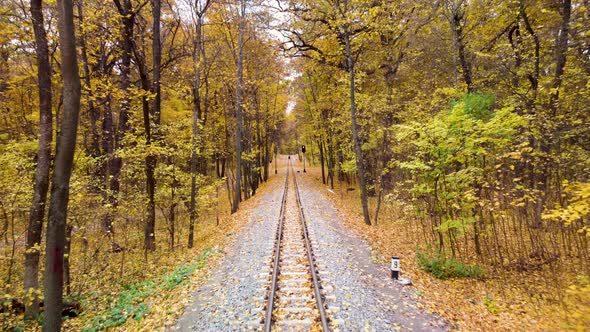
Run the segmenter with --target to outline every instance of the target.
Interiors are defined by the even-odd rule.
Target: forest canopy
[[[160,0],[0,0],[0,259],[0,291],[3,328],[23,326],[19,314],[34,320],[43,311],[46,325],[59,329],[64,308],[82,312],[107,310],[109,290],[90,292],[87,286],[97,281],[113,284],[113,293],[161,273],[146,267],[174,268],[174,257],[197,257],[218,225],[254,194],[272,176],[276,154],[301,154],[300,145],[307,145],[306,155],[321,168],[321,182],[332,189],[344,186],[354,191],[365,224],[375,226],[389,222],[388,211],[401,206],[418,234],[416,244],[425,260],[452,260],[487,270],[531,271],[551,267],[567,278],[572,302],[582,302],[573,327],[588,326],[590,251],[590,2],[586,0],[436,0],[366,1],[298,0],[280,1]],[[84,322],[66,321],[72,329],[110,326],[87,317]],[[136,315],[128,312],[121,323]]]

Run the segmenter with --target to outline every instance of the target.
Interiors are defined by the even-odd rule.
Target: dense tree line
[[[410,208],[422,243],[437,255],[524,271],[559,261],[573,261],[587,273],[589,269],[589,140],[590,134],[588,80],[589,76],[588,1],[529,1],[460,0],[384,2],[327,0],[323,1],[292,1],[285,9],[293,18],[290,25],[284,28],[284,50],[299,60],[301,75],[298,79],[298,115],[304,141],[314,148],[321,164],[323,182],[334,188],[334,180],[358,184],[366,224],[384,223],[382,210],[401,202]]]
[[[222,201],[234,212],[268,179],[290,97],[297,123],[285,129],[284,146],[307,145],[310,159],[318,159],[324,185],[354,190],[356,184],[364,221],[370,225],[387,222],[388,210],[404,207],[412,220],[422,249],[438,257],[448,257],[493,268],[525,271],[566,261],[589,274],[590,194],[590,131],[588,81],[590,75],[589,4],[587,0],[421,0],[413,1],[315,0],[267,2],[200,0],[102,0],[0,1],[0,233],[2,256],[0,297],[24,299],[26,318],[38,318],[44,291],[45,329],[60,329],[63,297],[85,292],[88,281],[99,277],[111,283],[138,272],[127,267],[126,255],[142,254],[144,259],[198,245],[200,223]],[[281,56],[289,56],[296,75],[288,72]],[[279,41],[268,32],[270,25],[282,33]],[[296,77],[289,87],[286,76]]]
[[[240,202],[255,194],[260,183],[267,180],[286,103],[286,83],[283,79],[284,65],[272,40],[261,28],[268,19],[263,8],[247,1],[229,2],[207,0],[163,2],[159,0],[33,1],[3,1],[0,5],[0,48],[1,52],[0,121],[1,182],[0,186],[1,234],[9,264],[2,264],[2,295],[23,297],[28,319],[39,316],[41,294],[40,279],[44,282],[44,330],[60,330],[64,294],[85,291],[72,285],[82,285],[118,252],[143,250],[147,261],[150,253],[194,246],[198,233],[200,216],[226,200],[236,212]],[[84,269],[89,259],[96,260],[94,268]],[[44,276],[40,275],[42,257],[45,261]],[[75,271],[85,271],[80,275],[70,272],[73,263]]]

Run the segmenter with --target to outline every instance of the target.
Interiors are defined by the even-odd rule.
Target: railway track
[[[329,331],[329,327],[314,256],[307,229],[305,214],[302,207],[296,177],[290,161],[289,162],[276,234],[272,267],[272,273],[264,324],[264,331]],[[293,173],[292,180],[289,173]]]

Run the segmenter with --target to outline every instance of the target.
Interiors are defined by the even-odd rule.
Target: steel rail
[[[280,243],[282,238],[283,226],[285,218],[285,214],[288,186],[290,160],[289,159],[287,169],[285,183],[280,211],[279,221],[278,224],[275,242],[274,255],[274,262],[271,285],[270,292],[268,298],[268,304],[266,310],[266,316],[264,328],[264,332],[270,332],[272,324],[272,316],[274,308],[274,302],[278,279],[280,258]]]
[[[313,252],[309,238],[308,233],[307,224],[303,207],[301,202],[300,195],[298,187],[296,174],[294,173],[293,177],[294,179],[294,187],[296,195],[296,200],[299,208],[300,218],[301,222],[302,222],[305,244],[309,261],[310,268],[316,301],[320,316],[323,331],[328,332],[329,330],[327,315],[325,309],[322,296],[320,292],[319,281],[315,267],[315,260],[313,256]]]
[[[264,332],[270,332],[272,327],[275,295],[277,290],[278,280],[280,269],[280,254],[281,242],[283,234],[283,227],[285,219],[285,215],[288,187],[289,174],[292,170],[294,181],[294,188],[296,195],[296,200],[298,207],[300,219],[302,224],[305,246],[310,268],[310,272],[317,306],[323,331],[329,332],[328,320],[319,285],[319,280],[315,266],[315,261],[308,234],[307,225],[305,216],[300,197],[296,176],[290,160],[287,167],[287,173],[285,181],[285,187],[280,211],[279,222],[277,229],[274,252],[274,263],[270,291],[268,297],[268,304],[266,310],[266,315],[264,327]]]

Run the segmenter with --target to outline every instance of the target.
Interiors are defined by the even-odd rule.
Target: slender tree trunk
[[[383,195],[386,185],[385,171],[390,160],[390,150],[388,146],[389,139],[388,136],[388,129],[394,121],[391,112],[384,115],[384,127],[381,145],[381,170],[379,176],[379,188],[377,200],[377,206],[375,212],[374,221],[375,225],[377,224],[381,207]],[[393,86],[398,67],[400,62],[398,62],[394,67],[390,67],[390,69],[385,76],[385,80],[388,92],[387,103],[388,109],[392,110],[394,108],[393,101]]]
[[[76,141],[81,91],[76,52],[76,44],[73,15],[73,5],[72,0],[58,0],[59,45],[61,54],[61,71],[63,82],[63,103],[64,107],[60,133],[57,143],[54,173],[53,173],[46,242],[45,285],[44,297],[45,305],[45,318],[43,331],[59,331],[61,327],[61,317],[63,298],[64,249],[66,242],[66,226],[69,195],[69,187]]]
[[[89,96],[92,97],[92,87],[91,83],[90,70],[87,53],[86,39],[83,28],[84,24],[84,7],[83,0],[77,0],[77,11],[79,23],[79,31],[80,35],[79,38],[80,42],[82,66],[84,74],[84,80],[85,88],[88,89]],[[91,142],[89,151],[89,155],[94,158],[98,158],[100,154],[100,137],[97,125],[99,118],[99,113],[94,106],[93,98],[88,98],[88,113],[90,122],[91,138]]]
[[[161,99],[160,77],[161,63],[161,37],[160,28],[161,24],[160,20],[161,16],[161,0],[152,0],[153,28],[153,39],[152,43],[153,61],[153,69],[152,92],[155,96],[153,105],[148,116],[152,118],[153,130],[148,138],[148,145],[154,142],[159,135],[159,131]],[[148,216],[144,230],[144,246],[147,252],[156,250],[155,235],[155,194],[156,186],[155,171],[157,160],[157,156],[149,154],[146,158],[146,184],[148,199]]]
[[[355,150],[357,165],[359,183],[361,191],[361,204],[362,204],[364,220],[367,225],[371,225],[368,206],[368,198],[365,177],[365,173],[363,155],[358,131],[355,96],[355,80],[354,65],[349,32],[346,32],[344,38],[345,38],[347,63],[350,76],[350,110],[351,114],[353,138]]]
[[[231,213],[234,213],[238,211],[241,195],[242,149],[242,115],[244,87],[243,76],[243,54],[245,22],[246,0],[240,0],[240,11],[239,24],[238,41],[237,72],[236,101],[235,110],[236,108],[236,137],[235,141],[236,165],[236,179],[234,197]]]
[[[522,18],[527,33],[533,38],[534,46],[534,64],[533,71],[527,75],[531,85],[532,97],[527,99],[526,106],[540,119],[544,118],[541,110],[536,107],[536,102],[538,93],[540,70],[540,40],[532,25],[526,10],[524,0],[519,0],[519,13]],[[536,172],[534,165],[538,162],[531,160],[538,157],[534,157],[526,162],[529,166],[522,169],[523,173],[528,170],[528,175],[530,187],[544,193],[545,189],[539,187],[539,178],[543,179],[545,176],[545,171]],[[539,196],[529,205],[533,215],[532,218],[534,227],[539,227],[542,223],[541,213],[544,198]],[[543,150],[546,145],[539,140],[533,133],[535,129],[529,128],[528,137],[530,146],[536,148],[540,145],[544,146],[540,149]],[[539,121],[532,121],[531,126],[540,123]],[[527,222],[527,230],[530,232],[529,224]]]
[[[377,200],[377,204],[375,212],[374,220],[375,226],[378,222],[379,214],[381,206],[382,200],[382,195],[384,191],[384,186],[385,178],[384,173],[387,166],[388,160],[388,153],[386,152],[388,139],[387,134],[387,130],[383,130],[382,140],[382,144],[381,148],[382,150],[381,161],[382,163],[381,167],[381,171],[379,175],[379,187]],[[386,128],[388,127],[386,124]],[[388,99],[391,100],[391,98]],[[391,88],[390,91],[391,93]]]
[[[569,31],[569,25],[571,17],[571,6],[572,8],[571,0],[564,0],[562,6],[562,20],[556,44],[556,56],[555,60],[556,68],[553,84],[553,92],[550,99],[551,114],[551,118],[556,118],[559,106],[559,89],[561,86],[562,81],[567,58]]]
[[[269,136],[269,132],[267,120],[265,120],[265,124],[264,129],[265,127],[264,144],[265,155],[264,160],[264,179],[265,183],[268,179],[269,175],[269,165],[271,156],[270,153],[270,149],[268,137]]]
[[[533,95],[529,107],[534,107],[534,102],[537,97],[538,87],[538,83],[540,71],[540,41],[538,36],[535,32],[529,19],[525,7],[524,0],[519,0],[519,12],[524,22],[526,31],[530,34],[533,39],[535,47],[534,50],[535,55],[534,60],[534,67],[533,71],[528,78],[531,83],[532,93]]]
[[[170,207],[170,213],[169,211],[170,217],[170,249],[173,250],[175,245],[176,240],[175,242],[176,214],[176,210],[177,204],[175,201],[176,188],[178,187],[179,183],[179,182],[174,175],[173,178],[171,188],[171,199],[172,203]]]
[[[204,90],[202,111],[199,117],[203,128],[206,128],[210,105],[209,92],[209,84],[208,71],[204,70],[201,74],[202,74],[202,81]],[[203,36],[205,35],[204,28],[205,28],[203,23],[206,12],[211,4],[213,0],[206,0],[200,10],[201,25],[200,60],[201,68],[207,68],[207,55]],[[206,176],[208,173],[208,168],[209,162],[207,154],[203,154],[201,158],[201,174]]]
[[[71,295],[71,275],[70,262],[71,242],[71,238],[73,229],[73,225],[69,224],[66,227],[66,241],[64,249],[64,277],[65,291],[66,295]]]
[[[256,142],[257,152],[256,161],[256,165],[253,176],[253,195],[254,195],[261,181],[261,172],[260,172],[262,165],[261,161],[262,157],[261,152],[263,148],[262,143],[261,131],[260,120],[260,104],[257,98],[257,94],[255,94],[254,99],[256,102],[255,108],[256,110],[255,117],[256,115]]]
[[[556,68],[552,86],[552,91],[550,97],[549,105],[550,115],[546,118],[552,120],[556,119],[559,108],[559,91],[562,82],[567,58],[569,31],[569,24],[571,17],[571,0],[564,0],[562,3],[562,21],[559,30],[556,42],[555,63]],[[541,193],[536,201],[535,208],[535,222],[534,227],[538,228],[542,226],[542,214],[548,195],[551,172],[551,166],[552,162],[550,156],[554,147],[554,139],[553,124],[551,122],[548,126],[543,126],[543,137],[540,142],[540,146],[543,156],[544,171],[538,175],[538,179],[536,183]],[[542,252],[545,246],[539,248]]]
[[[24,290],[27,297],[25,301],[25,318],[35,318],[39,312],[39,300],[36,292],[39,287],[38,279],[39,267],[40,245],[42,233],[42,228],[49,183],[49,172],[51,164],[52,116],[51,66],[49,60],[48,48],[42,9],[42,0],[31,0],[31,12],[35,37],[38,71],[39,102],[40,120],[40,135],[37,156],[37,165],[35,178],[33,202],[31,207],[29,225],[27,231],[25,259]]]
[[[330,186],[333,191],[334,188],[334,181],[335,165],[335,161],[333,147],[333,142],[331,132],[328,132],[328,143],[327,141],[328,149],[328,174],[330,182]]]
[[[145,171],[146,173],[146,186],[148,202],[147,207],[147,218],[146,223],[144,227],[144,247],[146,251],[153,251],[156,249],[155,238],[155,197],[156,181],[155,176],[156,160],[156,156],[149,155],[145,159],[146,167]]]
[[[117,151],[122,148],[122,141],[129,128],[129,114],[130,102],[129,93],[133,42],[134,14],[132,8],[131,0],[123,0],[122,4],[119,0],[114,0],[121,16],[123,31],[121,43],[123,51],[121,58],[121,88],[123,91],[123,98],[121,102],[116,134],[113,132],[112,115],[112,111],[109,111],[106,116],[110,116],[110,129],[105,133],[111,137],[112,143],[107,143],[109,147],[107,152],[108,158],[108,164],[104,165],[105,169],[105,175],[111,175],[104,178],[105,184],[110,189],[107,195],[107,202],[111,205],[111,209],[107,213],[103,222],[106,231],[112,236],[114,231],[112,225],[114,218],[114,214],[118,205],[118,195],[120,187],[120,175],[122,167],[122,158],[115,155]]]
[[[107,105],[102,120],[102,135],[101,144],[103,152],[107,157],[103,162],[100,168],[101,178],[103,182],[103,200],[108,203],[112,202],[111,198],[114,194],[109,191],[109,177],[113,175],[110,172],[112,165],[112,157],[114,150],[114,142],[115,138],[114,131],[113,115],[112,108]],[[108,227],[111,223],[112,217],[112,212],[110,208],[104,217],[103,222],[104,229],[108,232]],[[111,235],[113,233],[106,233]]]
[[[197,147],[198,123],[201,112],[200,90],[201,72],[201,53],[202,31],[202,17],[196,12],[197,18],[195,29],[195,35],[194,53],[193,57],[195,74],[193,93],[193,102],[192,127],[191,150],[191,196],[189,208],[189,226],[188,247],[192,249],[194,240],[194,225],[197,217],[196,208],[196,203],[197,187],[196,183],[197,173]]]
[[[3,226],[2,237],[4,237],[4,242],[7,247],[9,243],[8,237],[9,221],[9,219],[6,212],[4,208],[2,208],[2,216],[4,220]],[[2,207],[1,204],[0,207]]]
[[[459,58],[459,62],[461,66],[463,78],[467,86],[467,92],[473,92],[476,90],[472,79],[472,67],[470,62],[467,57],[465,46],[463,27],[464,29],[464,10],[462,7],[462,3],[459,4],[453,4],[454,8],[452,8],[451,26],[455,51]]]
[[[15,212],[11,212],[11,221],[10,223],[12,244],[11,247],[11,253],[10,255],[8,271],[6,279],[5,279],[7,284],[11,284],[12,273],[14,266],[15,261],[16,243],[17,242],[15,234],[15,218],[16,220]]]
[[[322,182],[325,186],[326,182],[325,172],[324,163],[324,155],[322,139],[321,136],[318,141],[319,155],[321,167],[322,181]]]

